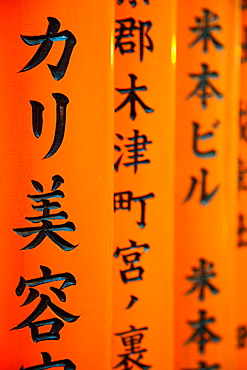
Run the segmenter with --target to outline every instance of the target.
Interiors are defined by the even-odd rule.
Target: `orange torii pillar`
[[[1,167],[2,175],[1,188],[2,200],[1,241],[2,245],[1,266],[1,369],[41,369],[45,366],[53,365],[63,369],[92,369],[105,370],[111,368],[111,281],[113,218],[112,200],[113,186],[112,160],[113,150],[113,57],[110,52],[113,27],[114,3],[95,0],[93,2],[46,0],[8,2],[4,0],[0,6],[2,34],[1,43],[2,56],[1,91]]]
[[[113,284],[113,367],[126,368],[123,366],[173,370],[173,294],[174,208],[174,139],[175,63],[176,59],[175,26],[176,8],[173,0],[164,2],[137,0],[116,1],[115,44],[115,127],[114,142],[115,146],[114,167],[114,209]]]
[[[236,245],[237,179],[237,125],[238,99],[238,76],[239,62],[237,53],[239,8],[238,1],[191,0],[189,5],[183,0],[178,0],[177,7],[176,123],[176,165],[175,188],[175,299],[175,369],[218,369],[231,370],[236,369]]]
[[[246,266],[247,256],[246,219],[247,215],[246,211],[247,201],[247,180],[246,176],[247,168],[247,115],[247,89],[246,85],[247,71],[247,45],[246,34],[247,26],[247,4],[245,0],[241,4],[240,30],[241,28],[240,36],[242,40],[238,43],[241,48],[239,58],[241,63],[240,72],[240,91],[238,131],[237,133],[239,141],[238,164],[238,222],[236,246],[237,262],[237,322],[236,335],[237,357],[237,368],[241,370],[245,369],[247,365],[247,324],[246,315],[247,303],[246,292],[245,294],[247,279]]]

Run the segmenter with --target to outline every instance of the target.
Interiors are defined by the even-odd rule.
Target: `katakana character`
[[[152,23],[149,21],[143,22],[139,20],[139,26],[135,25],[136,21],[132,18],[127,18],[125,19],[115,21],[120,25],[120,28],[115,28],[115,32],[119,34],[115,36],[116,41],[115,44],[115,49],[119,48],[120,53],[123,55],[126,53],[134,53],[136,44],[133,41],[123,42],[123,39],[128,39],[134,37],[133,31],[139,31],[139,35],[140,57],[140,61],[144,60],[143,59],[144,53],[144,48],[151,52],[153,51],[153,44],[152,40],[148,34],[151,27],[152,27]],[[149,45],[145,45],[145,38],[147,39]]]
[[[47,236],[58,246],[64,251],[68,251],[72,250],[79,245],[73,245],[58,235],[55,231],[75,231],[75,225],[71,222],[67,222],[63,224],[57,225],[53,225],[51,220],[66,219],[68,218],[68,214],[65,212],[61,212],[53,214],[50,214],[50,210],[57,209],[61,207],[60,203],[56,202],[50,202],[49,199],[54,198],[64,198],[64,194],[61,190],[56,190],[64,181],[62,177],[58,175],[52,177],[53,181],[52,192],[38,195],[28,195],[28,198],[32,199],[35,203],[42,203],[42,205],[36,206],[31,206],[34,210],[42,212],[42,216],[36,217],[26,217],[26,220],[33,223],[42,223],[42,226],[38,227],[23,228],[19,228],[13,229],[17,234],[23,237],[29,236],[33,234],[38,234],[29,244],[21,249],[24,250],[31,249],[37,247],[45,238]],[[43,186],[38,182],[32,179],[32,183],[34,187],[39,193],[43,193]]]
[[[139,135],[139,131],[137,130],[132,130],[134,131],[134,135],[133,137],[129,137],[128,140],[133,143],[124,146],[128,149],[128,151],[131,155],[127,157],[132,161],[124,163],[124,166],[127,167],[134,166],[134,174],[135,172],[136,174],[138,165],[142,164],[146,164],[150,163],[150,159],[140,159],[145,155],[140,153],[146,151],[146,147],[147,145],[152,143],[152,141],[148,141],[146,135]],[[115,163],[114,165],[114,169],[117,173],[118,172],[119,166],[123,156],[123,154],[121,154],[121,155]],[[122,151],[121,150],[120,146],[116,145],[115,144],[114,149],[118,152]],[[123,136],[119,134],[116,134],[119,140],[123,140]]]
[[[193,96],[197,96],[201,99],[202,108],[205,109],[207,108],[207,100],[215,95],[218,99],[222,99],[223,95],[215,88],[209,80],[211,78],[218,78],[219,76],[217,72],[210,72],[209,70],[209,66],[206,64],[201,64],[203,72],[200,74],[189,74],[189,75],[192,79],[199,80],[198,84],[197,84],[195,89],[190,94],[187,98],[188,99],[192,98]]]
[[[135,110],[136,101],[139,103],[146,113],[152,113],[154,110],[149,107],[143,103],[143,102],[138,96],[135,92],[138,91],[146,91],[148,87],[144,86],[135,87],[135,82],[138,78],[133,74],[129,74],[131,81],[131,86],[128,90],[128,88],[122,89],[115,89],[121,94],[129,94],[125,100],[115,109],[115,113],[116,112],[122,109],[126,104],[130,103],[131,108],[130,113],[130,118],[135,121],[136,113],[136,108]]]
[[[71,32],[67,30],[57,33],[60,27],[60,23],[57,19],[52,17],[47,18],[49,24],[47,30],[46,35],[34,36],[25,36],[21,35],[22,40],[28,45],[31,46],[41,44],[37,51],[33,57],[28,63],[20,72],[27,71],[35,67],[41,63],[45,59],[49,53],[52,47],[54,41],[65,41],[65,47],[62,55],[56,67],[55,66],[48,64],[48,66],[54,79],[58,81],[59,80],[64,77],[68,66],[73,49],[76,43],[76,38]]]
[[[61,145],[64,137],[65,128],[66,120],[66,109],[68,102],[69,104],[69,99],[65,95],[58,93],[51,94],[56,102],[56,126],[54,140],[52,145],[50,149],[44,158],[48,158],[54,155],[57,151]],[[30,103],[32,107],[32,123],[34,135],[39,138],[42,132],[43,122],[43,114],[44,106],[40,103],[36,101],[31,100]]]
[[[239,214],[238,221],[239,221],[238,228],[238,247],[240,247],[247,246],[247,240],[244,240],[244,233],[246,233],[247,231],[247,227],[245,226],[244,219],[245,218],[243,214]]]
[[[146,204],[145,200],[147,199],[154,198],[154,194],[150,193],[146,195],[138,197],[133,198],[133,194],[130,190],[125,192],[114,193],[114,212],[118,210],[125,210],[130,211],[131,209],[131,203],[132,201],[141,203],[141,218],[140,222],[137,222],[140,228],[144,228],[146,224],[145,221],[145,212]]]
[[[21,297],[27,285],[29,288],[29,294],[22,306],[28,305],[40,296],[40,302],[34,311],[25,320],[11,330],[19,329],[30,326],[32,338],[35,343],[46,340],[58,340],[60,336],[59,332],[65,324],[59,319],[55,318],[39,321],[35,321],[46,309],[48,307],[58,316],[67,322],[75,322],[79,317],[70,314],[52,303],[50,297],[45,294],[40,294],[38,290],[33,288],[39,285],[45,284],[62,280],[64,282],[60,288],[50,287],[50,288],[62,302],[66,302],[66,295],[62,290],[77,283],[73,275],[69,273],[51,275],[51,271],[48,267],[40,266],[43,276],[40,278],[25,280],[22,276],[16,290],[16,295]],[[44,333],[39,333],[38,328],[46,325],[52,325],[50,332]]]
[[[195,27],[190,27],[190,30],[194,33],[198,35],[198,37],[188,46],[192,47],[198,43],[200,41],[204,42],[203,43],[203,51],[205,54],[208,50],[208,42],[211,41],[216,48],[217,49],[223,49],[223,45],[218,41],[216,40],[212,34],[213,31],[221,31],[221,26],[215,23],[218,19],[219,18],[217,14],[212,12],[209,10],[204,8],[203,11],[203,15],[200,19],[200,17],[195,17],[195,22],[196,20],[197,26]]]
[[[204,169],[201,169],[202,178],[201,187],[201,194],[200,203],[204,206],[206,206],[216,194],[219,188],[219,185],[215,187],[215,188],[211,193],[207,193],[206,190],[206,176],[208,175],[208,171]],[[191,176],[192,184],[188,194],[184,202],[185,203],[190,199],[194,192],[196,186],[199,181],[195,177]]]
[[[193,342],[197,342],[198,346],[198,349],[201,354],[205,354],[205,348],[206,344],[213,341],[213,342],[218,343],[221,339],[220,337],[216,335],[210,330],[207,327],[208,324],[214,323],[215,319],[212,317],[208,319],[206,317],[206,311],[202,310],[199,311],[199,316],[200,316],[198,321],[188,321],[188,323],[195,331],[193,334],[185,344],[189,344]]]
[[[134,264],[139,262],[141,254],[139,252],[136,252],[132,253],[122,255],[124,263],[128,266],[130,264],[130,268],[126,270],[120,270],[120,273],[122,280],[125,284],[129,282],[138,281],[142,280],[142,275],[144,271],[145,270],[141,267],[135,267]],[[118,246],[115,252],[113,257],[118,258],[121,253],[121,252],[138,248],[143,248],[143,252],[145,252],[149,250],[150,249],[148,245],[149,244],[137,245],[135,241],[129,239],[130,245],[131,243],[130,247],[120,249]],[[135,277],[134,275],[133,277],[133,271],[134,271],[138,272]]]
[[[214,150],[207,151],[201,152],[197,147],[197,142],[200,141],[204,141],[210,139],[214,136],[214,133],[212,132],[211,131],[201,135],[198,133],[200,125],[195,122],[193,122],[193,151],[196,156],[200,158],[211,158],[216,156],[216,151]]]
[[[126,309],[130,309],[135,303],[136,302],[138,301],[138,298],[132,295],[131,296],[131,300],[126,308]]]
[[[214,294],[218,294],[219,290],[212,285],[209,281],[210,280],[216,276],[216,275],[212,270],[214,266],[213,263],[209,263],[204,259],[200,259],[200,264],[199,268],[198,268],[193,267],[192,269],[194,274],[185,278],[194,284],[190,290],[185,294],[188,295],[192,293],[196,290],[198,289],[199,291],[199,300],[202,301],[204,300],[204,291],[206,287]]]
[[[140,349],[140,346],[138,346],[142,341],[144,335],[140,332],[148,329],[149,328],[145,327],[138,329],[131,325],[130,328],[132,330],[121,333],[114,334],[117,336],[121,336],[122,342],[125,347],[130,347],[126,349],[126,353],[119,355],[118,356],[118,357],[123,358],[114,368],[114,369],[120,367],[121,365],[123,370],[130,370],[134,367],[129,365],[129,363],[133,364],[137,367],[142,369],[143,370],[147,370],[151,368],[151,366],[140,363],[140,360],[143,358],[142,353],[146,352],[148,350],[144,349]],[[132,358],[133,354],[135,356],[136,354],[136,358]],[[131,333],[135,333],[131,335],[130,336]]]
[[[67,359],[51,362],[51,357],[49,353],[45,352],[41,352],[41,353],[43,360],[43,364],[39,365],[32,366],[27,368],[23,368],[23,366],[21,366],[20,370],[43,370],[60,367],[63,367],[64,370],[76,370],[76,366],[75,365],[71,360]]]

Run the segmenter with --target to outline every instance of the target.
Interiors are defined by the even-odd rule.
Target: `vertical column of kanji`
[[[173,308],[173,221],[174,131],[174,102],[175,91],[174,68],[176,55],[175,44],[175,2],[171,0],[163,2],[138,0],[116,0],[115,47],[115,158],[114,162],[115,178],[114,205],[115,216],[113,263],[114,268],[113,321],[113,368],[127,369],[173,369],[173,329],[172,324]]]
[[[189,369],[193,370],[216,369],[236,369],[236,347],[235,332],[236,328],[235,291],[235,241],[234,236],[236,204],[236,167],[237,150],[236,127],[238,104],[238,83],[237,74],[238,60],[236,40],[239,10],[236,1],[192,0],[189,7],[186,1],[178,0],[177,37],[178,52],[177,59],[176,176],[175,199],[176,215],[175,236],[175,346],[176,370]]]
[[[2,60],[1,91],[1,152],[7,163],[4,168],[4,180],[1,184],[3,215],[1,234],[3,247],[1,259],[1,277],[3,284],[1,292],[1,336],[1,369],[16,370],[20,369],[27,370],[59,369],[70,370],[87,368],[105,370],[111,368],[111,295],[112,233],[113,211],[112,207],[113,179],[112,166],[113,144],[113,66],[111,52],[114,16],[114,3],[97,0],[92,2],[47,0],[9,2],[4,0],[0,4],[0,15],[2,30],[6,37],[1,39]]]
[[[241,51],[240,58],[241,64],[240,77],[241,75],[240,84],[239,120],[239,130],[238,134],[239,140],[238,175],[238,198],[239,202],[238,223],[237,254],[237,331],[236,329],[238,354],[237,359],[237,369],[242,370],[246,368],[247,360],[247,322],[246,317],[247,303],[246,294],[243,294],[243,290],[245,289],[247,280],[246,268],[247,254],[247,227],[247,214],[246,210],[247,202],[247,183],[246,179],[247,165],[247,91],[246,83],[247,73],[247,1],[239,1],[239,5],[241,9]]]

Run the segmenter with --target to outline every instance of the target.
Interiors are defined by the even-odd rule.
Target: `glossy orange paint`
[[[178,0],[177,25],[176,124],[176,142],[175,213],[176,217],[175,226],[175,314],[175,369],[197,369],[199,361],[204,362],[208,367],[217,364],[223,369],[236,369],[236,363],[236,241],[237,185],[237,135],[238,83],[239,60],[238,47],[239,5],[237,1],[193,1],[188,2]],[[214,265],[211,272],[217,275],[208,281],[220,291],[215,295],[206,286],[204,301],[199,301],[199,289],[188,295],[194,284],[185,277],[193,276],[193,268],[199,268],[201,258]],[[199,321],[199,310],[206,310],[206,319],[214,319],[206,327],[220,338],[216,341],[211,341],[205,345],[204,354],[199,351],[199,336],[192,338],[196,331],[187,322]],[[202,20],[208,11],[212,26],[221,26],[218,30],[211,30],[211,34],[222,46],[217,48],[209,38],[207,52],[203,51],[203,38],[195,42],[200,35],[189,28],[204,24]],[[223,98],[219,96],[207,86],[207,92],[213,96],[206,98],[207,107],[203,109],[202,101],[198,95],[202,94],[202,90],[195,91],[200,81],[190,76],[190,74],[202,74],[203,64],[207,65],[209,73],[218,73],[208,80]],[[208,158],[197,156],[193,150],[193,126],[198,125],[198,135],[212,134],[207,140],[197,140],[197,148],[201,153],[216,150],[216,155]],[[203,205],[202,192],[202,170],[206,171],[206,196],[216,191],[208,203]],[[190,197],[189,194],[194,180],[195,186]],[[202,22],[196,21],[199,17]]]
[[[247,325],[246,317],[247,301],[245,291],[247,275],[246,272],[246,265],[247,251],[245,241],[246,243],[246,233],[243,229],[240,233],[240,229],[246,225],[246,210],[247,200],[245,186],[246,180],[246,176],[244,171],[246,166],[247,152],[245,133],[246,119],[245,114],[247,99],[246,79],[247,75],[247,65],[245,59],[247,56],[242,45],[240,57],[242,61],[241,63],[240,76],[240,90],[239,113],[239,125],[238,129],[239,147],[239,155],[238,160],[241,162],[239,170],[244,172],[238,177],[243,179],[239,183],[238,200],[238,232],[239,232],[236,243],[237,255],[237,316],[236,339],[236,345],[238,350],[237,363],[237,369],[242,370],[246,367],[247,360],[246,339],[244,335]],[[244,45],[246,42],[246,34],[245,27],[247,27],[247,9],[242,9],[241,14],[241,32],[240,30],[241,42],[238,43]]]
[[[49,352],[53,361],[69,358],[79,368],[108,370],[111,366],[111,286],[112,204],[113,182],[112,165],[113,149],[113,67],[111,51],[111,42],[113,31],[114,4],[110,2],[52,1],[8,1],[2,0],[0,6],[2,34],[1,43],[1,132],[0,143],[2,173],[1,186],[2,201],[1,236],[2,244],[1,267],[1,369],[13,370],[42,364],[41,352]],[[63,304],[45,285],[39,289],[51,297],[52,301],[61,308],[80,317],[75,323],[65,323],[60,340],[33,343],[29,328],[9,331],[32,313],[39,300],[21,308],[28,291],[21,297],[16,296],[15,289],[22,275],[26,280],[41,277],[40,265],[49,267],[53,274],[69,272],[77,279],[77,285],[64,289],[68,300]],[[51,177],[60,174],[66,182],[60,188],[66,196],[60,202],[63,210],[69,214],[68,220],[76,225],[76,232],[61,232],[60,235],[78,247],[72,251],[64,252],[47,238],[35,249],[20,251],[33,237],[23,238],[13,232],[12,228],[31,227],[25,217],[38,215],[31,207],[32,202],[26,195],[37,194],[30,181],[36,180],[43,184],[45,192],[50,191],[52,182]],[[29,47],[20,39],[20,34],[33,36],[45,34],[48,26],[47,17],[56,17],[61,23],[60,31],[68,30],[74,34],[77,40],[65,77],[58,82],[53,79],[46,64],[57,64],[64,47],[64,42],[55,42],[47,58],[38,67],[26,72],[18,73],[33,56],[38,46]],[[56,111],[52,93],[63,93],[71,100],[67,107],[67,121],[64,141],[56,154],[49,159],[42,159],[50,147],[54,136]],[[38,140],[32,133],[30,100],[37,100],[45,106],[43,133]],[[39,319],[51,318],[55,316],[48,308]]]
[[[144,336],[139,346],[141,350],[146,349],[140,362],[155,369],[173,369],[173,279],[174,219],[173,193],[174,181],[174,154],[175,70],[174,66],[176,53],[175,44],[175,28],[176,6],[175,1],[156,2],[151,0],[148,6],[142,0],[137,0],[137,6],[133,9],[127,0],[121,5],[116,5],[116,20],[120,21],[132,17],[135,22],[135,27],[140,27],[140,22],[152,22],[148,34],[153,42],[153,52],[144,47],[143,61],[140,61],[140,30],[133,31],[133,38],[124,38],[122,42],[132,42],[136,44],[134,53],[121,54],[118,47],[115,51],[115,88],[121,89],[130,87],[130,73],[136,76],[136,86],[146,86],[146,90],[136,92],[139,97],[154,112],[146,113],[138,102],[136,106],[136,117],[134,121],[130,117],[130,103],[115,113],[115,133],[124,136],[121,142],[115,134],[115,144],[122,148],[122,152],[115,152],[115,161],[123,154],[119,169],[115,174],[115,182],[114,189],[115,193],[129,191],[136,197],[154,193],[154,198],[146,199],[146,226],[142,228],[136,223],[140,221],[141,207],[140,202],[131,203],[131,211],[117,210],[114,215],[114,253],[117,247],[126,248],[130,246],[130,239],[138,244],[148,244],[150,249],[144,253],[142,248],[122,252],[118,258],[114,258],[113,265],[113,276],[114,280],[113,293],[113,366],[118,365],[122,358],[117,356],[127,352],[129,347],[124,346],[120,337],[114,334],[128,331],[130,324],[140,329],[147,326],[148,330],[141,332]],[[125,146],[132,143],[128,139],[134,136],[134,130],[138,130],[140,135],[146,135],[148,141],[153,142],[146,146],[146,151],[138,153],[145,156],[139,159],[150,160],[150,163],[139,165],[135,174],[133,166],[125,167],[125,163],[131,162],[130,154]],[[140,253],[140,261],[133,267],[143,267],[142,280],[123,283],[119,272],[129,269],[130,265],[125,265],[122,256],[136,252]],[[115,109],[119,106],[127,96],[115,91]],[[126,309],[130,301],[131,294],[139,299],[130,309]],[[144,46],[150,46],[148,38],[144,36]],[[134,271],[132,277],[138,277],[138,271]],[[116,21],[116,28],[120,28],[120,23]],[[125,50],[129,49],[129,45],[125,45]],[[139,355],[131,355],[135,359]]]

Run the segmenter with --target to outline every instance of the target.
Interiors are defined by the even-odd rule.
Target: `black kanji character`
[[[208,324],[214,323],[215,319],[212,317],[208,319],[206,317],[206,311],[200,309],[199,314],[199,320],[197,321],[188,321],[188,323],[195,331],[185,344],[189,344],[193,342],[197,342],[198,346],[198,349],[201,354],[205,354],[205,348],[206,344],[213,341],[213,342],[218,343],[221,339],[220,337],[216,335],[210,330],[207,327]]]
[[[54,140],[52,145],[50,149],[44,158],[48,158],[54,155],[57,151],[61,145],[64,137],[65,128],[66,120],[66,109],[68,102],[69,104],[69,99],[65,95],[58,93],[51,94],[56,102],[56,126]],[[43,114],[44,106],[40,103],[36,101],[31,100],[30,103],[32,107],[32,123],[34,135],[39,138],[42,132],[43,122]]]
[[[52,303],[50,297],[44,294],[40,294],[38,290],[33,288],[40,285],[62,280],[64,282],[60,288],[50,287],[50,288],[62,302],[66,302],[66,295],[62,290],[77,283],[73,275],[69,273],[51,275],[51,271],[48,267],[40,266],[44,277],[29,280],[25,280],[22,276],[15,293],[20,297],[24,292],[27,285],[29,288],[29,294],[22,306],[28,305],[40,296],[40,302],[32,314],[28,316],[25,320],[11,330],[19,329],[30,326],[32,338],[35,343],[46,340],[57,340],[61,338],[59,332],[65,324],[59,319],[55,318],[39,321],[35,321],[46,309],[48,307],[58,316],[67,322],[75,322],[79,317],[70,314]],[[39,327],[47,325],[52,325],[50,332],[44,333],[39,333]]]
[[[243,191],[247,190],[247,184],[246,186],[244,179],[245,181],[245,175],[247,171],[247,169],[243,160],[239,159],[238,162],[238,179],[239,185],[238,187],[239,191]]]
[[[196,290],[198,289],[199,291],[199,300],[202,301],[204,300],[204,291],[206,287],[214,294],[218,294],[219,290],[213,286],[210,282],[210,280],[216,276],[216,275],[212,270],[214,266],[213,263],[209,263],[204,259],[200,259],[200,264],[199,268],[197,268],[193,267],[192,270],[194,274],[191,276],[186,277],[186,280],[187,279],[194,284],[190,290],[186,294],[188,295],[192,293]]]
[[[22,250],[32,249],[38,246],[45,238],[47,236],[57,245],[64,251],[68,251],[72,250],[79,245],[73,245],[58,235],[55,231],[75,231],[75,225],[71,222],[67,222],[63,224],[57,225],[53,225],[51,220],[66,219],[68,218],[68,214],[65,212],[61,212],[53,214],[49,214],[52,209],[57,209],[61,207],[60,203],[56,202],[50,202],[49,199],[54,198],[64,198],[64,193],[57,189],[64,181],[62,177],[58,175],[52,177],[53,181],[52,192],[39,195],[28,195],[28,197],[37,203],[42,203],[42,205],[36,206],[31,206],[34,210],[42,212],[42,216],[36,217],[26,217],[26,220],[33,223],[38,223],[42,222],[42,226],[38,227],[22,228],[17,228],[12,230],[22,237],[26,237],[37,233],[38,235],[26,246]],[[39,182],[32,180],[32,183],[34,187],[39,193],[43,193],[43,186]]]
[[[220,369],[220,365],[217,364],[213,365],[210,366],[205,363],[207,362],[199,361],[198,364],[199,364],[199,368],[195,369],[182,369],[185,370],[215,370]]]
[[[243,63],[247,62],[247,27],[245,27],[247,26],[243,27],[244,39],[243,43],[241,45],[242,54],[241,59],[241,63]]]
[[[246,119],[247,111],[247,106],[246,102],[242,102],[241,100],[240,104],[239,115],[239,138],[247,142],[247,123]]]
[[[210,72],[209,70],[209,66],[206,64],[201,63],[203,72],[200,74],[189,74],[189,75],[192,79],[199,80],[198,85],[197,83],[196,87],[188,97],[188,99],[192,98],[193,96],[197,96],[200,98],[202,106],[203,109],[207,108],[207,99],[208,99],[215,95],[218,99],[222,99],[223,95],[215,88],[209,80],[211,78],[218,78],[219,76],[217,72]]]
[[[129,269],[125,270],[120,270],[120,273],[122,280],[125,284],[129,282],[138,281],[142,280],[142,277],[144,270],[142,267],[135,267],[134,264],[139,262],[141,254],[139,252],[135,252],[133,253],[125,254],[122,256],[124,262],[127,266],[130,265]],[[118,258],[121,253],[122,252],[132,250],[138,248],[143,248],[143,252],[145,252],[149,250],[150,249],[148,245],[149,244],[137,245],[135,241],[129,239],[130,245],[131,243],[130,247],[120,249],[118,246],[115,252],[113,257]],[[134,275],[133,277],[133,271],[138,272],[135,277]]]
[[[204,134],[201,135],[198,133],[200,125],[195,122],[193,122],[193,151],[196,156],[200,158],[212,158],[216,156],[216,150],[204,151],[205,152],[199,151],[198,147],[198,141],[204,141],[212,138],[214,134],[212,133],[214,132],[208,132]]]
[[[137,4],[136,0],[129,0],[129,4],[130,3],[132,7],[135,7]],[[124,1],[125,0],[117,0],[118,5],[121,5]],[[146,5],[149,5],[149,0],[143,0]]]
[[[127,98],[115,109],[115,113],[116,112],[122,109],[126,104],[130,103],[131,108],[130,113],[130,118],[135,121],[136,113],[136,108],[135,110],[136,101],[139,103],[146,113],[152,113],[154,110],[143,103],[143,102],[138,96],[135,92],[138,91],[146,91],[148,87],[144,86],[135,87],[135,82],[138,78],[133,74],[129,74],[131,81],[131,87],[126,89],[115,89],[121,94],[129,94]]]
[[[134,53],[136,44],[132,41],[126,41],[134,37],[133,31],[139,31],[139,35],[140,57],[140,61],[143,61],[144,51],[145,48],[152,53],[153,49],[153,44],[152,40],[148,34],[151,27],[152,27],[152,23],[149,21],[143,22],[139,20],[139,26],[135,25],[136,21],[132,18],[127,18],[125,19],[115,21],[120,25],[120,28],[115,28],[115,32],[119,34],[115,36],[116,41],[115,44],[115,49],[119,49],[120,53],[123,55],[126,53]],[[145,45],[145,38],[147,39],[149,45]],[[127,38],[127,39],[124,43],[123,40]]]
[[[65,370],[76,370],[76,366],[75,365],[71,360],[67,359],[51,362],[51,358],[50,354],[46,352],[42,352],[41,354],[43,359],[43,364],[39,365],[32,366],[27,368],[23,368],[23,366],[21,366],[20,370],[42,370],[60,367],[63,367],[64,369]]]
[[[141,203],[141,218],[140,222],[137,222],[140,228],[144,228],[146,224],[145,221],[145,217],[146,199],[154,198],[154,194],[150,193],[146,195],[138,197],[133,198],[133,194],[130,190],[126,192],[122,192],[116,193],[114,195],[114,212],[118,210],[125,210],[130,211],[131,209],[131,203],[132,201]]]
[[[244,235],[247,231],[247,227],[245,225],[244,220],[245,218],[243,214],[240,214],[238,218],[239,223],[238,226],[238,247],[242,247],[247,246],[247,240],[244,240]]]
[[[128,151],[131,155],[127,157],[132,161],[124,163],[124,166],[127,167],[134,166],[134,174],[135,172],[136,174],[138,165],[142,164],[146,164],[150,163],[150,159],[143,159],[144,154],[140,154],[146,151],[146,147],[147,145],[152,143],[152,141],[148,141],[146,135],[139,135],[139,131],[137,130],[132,130],[134,131],[134,135],[133,137],[129,137],[128,140],[133,143],[132,144],[128,144],[124,146],[128,149]],[[119,166],[123,156],[123,154],[121,154],[119,158],[117,160],[114,165],[114,169],[117,173],[118,172]],[[118,152],[122,151],[121,150],[120,146],[116,145],[115,144],[114,149]],[[119,134],[116,134],[119,140],[123,140],[123,136]]]
[[[238,344],[238,348],[242,348],[246,347],[247,330],[247,327],[245,326],[239,326],[237,329],[237,336]]]
[[[123,358],[114,368],[118,368],[122,366],[122,370],[129,370],[133,368],[133,366],[130,367],[129,363],[133,364],[137,367],[142,369],[143,370],[147,370],[151,368],[152,367],[139,362],[143,358],[142,353],[146,352],[148,350],[144,349],[140,349],[140,346],[138,346],[142,341],[144,337],[144,335],[139,332],[144,331],[149,329],[146,327],[142,327],[144,328],[137,329],[133,326],[130,326],[130,331],[115,334],[116,336],[120,336],[122,340],[123,345],[128,348],[126,350],[127,353],[122,354],[118,355],[118,357]],[[137,358],[132,358],[133,355],[137,355]]]
[[[215,188],[211,193],[207,193],[206,188],[206,176],[208,175],[208,171],[204,169],[201,169],[202,178],[201,187],[201,192],[200,203],[204,206],[205,206],[210,202],[217,192],[219,188],[219,185],[215,187]],[[196,186],[198,182],[197,178],[196,178],[192,176],[191,178],[192,182],[191,187],[187,196],[185,200],[184,199],[184,203],[190,200],[190,199],[194,192]]]
[[[48,66],[54,79],[58,81],[59,80],[64,77],[68,66],[73,49],[76,43],[76,38],[71,32],[67,30],[57,33],[60,27],[60,23],[57,19],[52,17],[47,18],[49,24],[46,35],[34,36],[25,36],[21,35],[22,40],[28,45],[31,46],[41,44],[39,48],[33,57],[28,63],[20,72],[27,71],[35,67],[41,63],[45,59],[49,53],[52,47],[54,41],[65,41],[65,47],[62,55],[56,67],[55,66],[48,64]]]
[[[247,9],[247,0],[240,0],[241,2],[241,9],[243,10]]]
[[[198,43],[199,41],[203,41],[203,51],[205,54],[208,50],[208,42],[211,41],[216,48],[217,49],[223,49],[223,45],[218,41],[216,40],[212,34],[213,31],[221,31],[221,26],[215,23],[218,19],[218,15],[214,13],[207,9],[203,9],[203,15],[200,19],[200,17],[195,17],[195,22],[196,20],[197,26],[195,27],[190,27],[190,30],[194,33],[198,35],[198,37],[188,46],[192,47]]]

